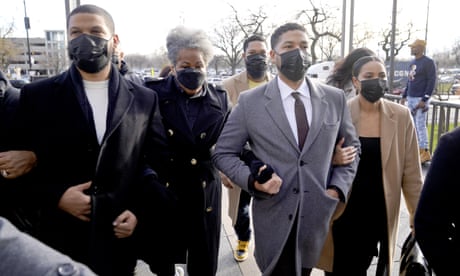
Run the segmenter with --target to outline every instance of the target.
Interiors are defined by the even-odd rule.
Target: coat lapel
[[[104,138],[104,141],[108,139],[112,135],[114,131],[120,124],[124,117],[128,111],[133,101],[134,97],[132,93],[134,89],[130,83],[120,78],[120,74],[116,73],[118,74],[112,73],[111,75],[109,85],[109,104],[108,121],[106,130]],[[112,72],[114,72],[114,67],[112,67]]]
[[[195,123],[193,127],[192,135],[197,134],[205,133],[211,126],[215,125],[217,121],[221,120],[225,115],[222,111],[223,109],[215,93],[212,93],[208,87],[207,95],[203,99],[203,106],[202,106]]]
[[[267,112],[276,125],[284,135],[291,145],[298,150],[299,150],[296,140],[293,133],[291,129],[283,107],[283,103],[281,97],[278,85],[278,80],[276,77],[273,81],[269,82],[264,93],[266,102],[265,108]]]
[[[323,119],[320,119],[324,117],[324,112],[327,108],[328,104],[324,99],[324,92],[317,86],[309,80],[307,78],[307,84],[309,88],[312,108],[312,118],[308,118],[310,124],[310,128],[303,148],[302,152],[306,152],[312,144],[315,139],[318,135],[320,130],[323,123]]]
[[[247,76],[247,74],[240,74],[238,78],[235,79],[235,87],[236,91],[240,91],[237,93],[241,93],[241,91],[244,91],[249,89],[248,81]]]
[[[394,117],[395,114],[390,105],[386,105],[385,100],[381,100],[381,111],[382,109],[381,118],[381,144],[382,166],[385,168],[389,159],[390,154],[392,145],[393,144],[397,129],[397,123]]]
[[[386,104],[386,100],[382,99],[381,102],[381,131],[380,135],[381,137],[380,141],[381,145],[380,147],[381,151],[381,156],[382,166],[385,168],[387,165],[390,155],[392,144],[393,144],[397,129],[397,123],[395,119],[395,113],[390,105]],[[353,124],[358,131],[359,129],[359,116],[360,111],[359,104],[359,97],[355,97],[349,101],[349,105]]]

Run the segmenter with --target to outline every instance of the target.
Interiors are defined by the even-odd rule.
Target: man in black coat
[[[112,17],[102,8],[92,5],[82,5],[72,11],[67,20],[69,39],[69,55],[73,61],[69,69],[60,75],[25,86],[22,90],[19,109],[20,129],[23,145],[37,154],[37,181],[42,189],[38,195],[42,204],[42,218],[40,222],[39,238],[49,245],[78,261],[86,264],[99,275],[133,275],[137,257],[134,246],[133,233],[139,220],[139,213],[145,213],[146,204],[138,197],[151,189],[142,186],[141,178],[147,165],[151,167],[150,175],[155,180],[167,155],[166,138],[158,107],[157,95],[149,89],[126,80],[111,61],[112,51],[119,42],[118,36],[114,33],[114,23]]]
[[[425,257],[437,276],[450,275],[455,275],[459,271],[457,262],[460,260],[460,233],[459,229],[460,223],[460,215],[458,203],[458,196],[460,192],[458,166],[458,162],[460,154],[460,127],[441,136],[432,160],[428,173],[427,173],[415,216],[414,222],[416,239]]]
[[[13,128],[19,102],[19,90],[12,86],[2,71],[0,71],[0,215],[9,219],[17,228],[30,234],[34,234],[35,222],[38,214],[35,209],[33,197],[33,193],[27,192],[31,187],[27,184],[33,184],[27,181],[31,176],[27,174],[34,168],[36,161],[36,155],[32,152],[18,149],[15,145],[15,139],[13,135]]]

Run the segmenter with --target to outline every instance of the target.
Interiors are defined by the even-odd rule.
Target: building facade
[[[11,56],[8,63],[8,71],[15,75],[14,78],[36,78],[53,76],[67,69],[69,63],[68,60],[66,46],[66,35],[64,30],[45,30],[45,36],[29,38],[30,56],[31,65],[29,67],[29,55],[28,51],[27,38],[21,37],[17,37],[9,38],[15,49],[15,55]],[[20,72],[21,76],[17,76],[17,72]]]

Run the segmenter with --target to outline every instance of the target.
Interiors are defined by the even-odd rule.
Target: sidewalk
[[[231,221],[227,213],[228,205],[228,200],[227,189],[223,187],[222,200],[222,226],[219,259],[219,264],[217,276],[262,276],[257,266],[253,255],[254,249],[254,243],[251,241],[250,248],[250,253],[248,259],[243,262],[236,262],[233,257],[233,249],[237,242],[237,238],[232,226]],[[400,221],[398,239],[394,259],[394,269],[392,275],[399,275],[399,258],[402,245],[406,237],[410,230],[409,223],[409,217],[403,197],[401,201]],[[140,262],[136,270],[136,276],[150,276],[154,275],[148,269],[145,264],[141,263]],[[368,271],[367,275],[375,275],[376,263],[375,259]],[[311,276],[325,276],[322,270],[314,269]],[[429,165],[422,166],[424,176],[429,168]]]
[[[223,227],[221,239],[221,250],[219,260],[219,268],[217,276],[260,276],[261,274],[257,266],[253,256],[254,248],[254,244],[250,243],[250,255],[245,262],[237,263],[233,258],[232,248],[234,248],[237,242],[237,238],[232,227],[230,219],[227,214],[228,198],[226,189],[224,187],[222,198],[222,217]],[[399,231],[394,258],[394,267],[393,272],[389,275],[399,275],[399,258],[404,240],[410,231],[409,220],[409,216],[403,196],[401,198],[401,205]],[[375,259],[368,271],[367,275],[375,275],[375,271],[377,263]],[[324,272],[322,270],[314,269],[311,274],[311,276],[324,276]],[[429,163],[422,166],[423,175],[425,175],[429,167]],[[235,263],[239,268],[239,270],[235,268]]]

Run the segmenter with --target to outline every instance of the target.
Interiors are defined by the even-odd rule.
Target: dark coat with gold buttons
[[[112,222],[125,210],[131,210],[136,216],[144,206],[139,197],[143,192],[139,179],[147,161],[156,170],[166,154],[167,143],[158,106],[158,99],[156,93],[142,86],[137,85],[127,80],[120,75],[116,67],[112,66],[109,82],[109,101],[105,134],[100,145],[97,139],[89,104],[85,96],[82,79],[76,67],[72,65],[69,70],[57,76],[30,84],[24,87],[21,93],[19,109],[20,127],[24,144],[37,154],[37,168],[38,178],[35,183],[41,187],[41,191],[38,195],[42,204],[42,217],[39,232],[40,239],[60,251],[79,261],[89,265],[98,275],[127,275],[126,271],[133,271],[136,264],[131,238],[117,239],[114,234]],[[58,208],[59,201],[66,190],[71,187],[92,180],[91,188],[87,193],[91,195],[92,204],[91,222],[84,222]]]
[[[168,176],[169,186],[178,196],[181,230],[188,229],[190,230],[178,232],[178,237],[186,237],[179,245],[183,251],[195,246],[198,254],[203,254],[197,258],[203,263],[199,265],[203,270],[200,275],[214,275],[217,268],[217,263],[221,222],[221,182],[219,174],[211,161],[211,152],[222,129],[230,108],[226,91],[211,84],[205,84],[204,93],[195,98],[187,96],[176,83],[174,75],[164,79],[147,81],[146,86],[156,91],[159,96],[160,110],[168,139],[169,147],[172,153],[172,168]],[[190,115],[194,118],[193,126],[189,123]]]

